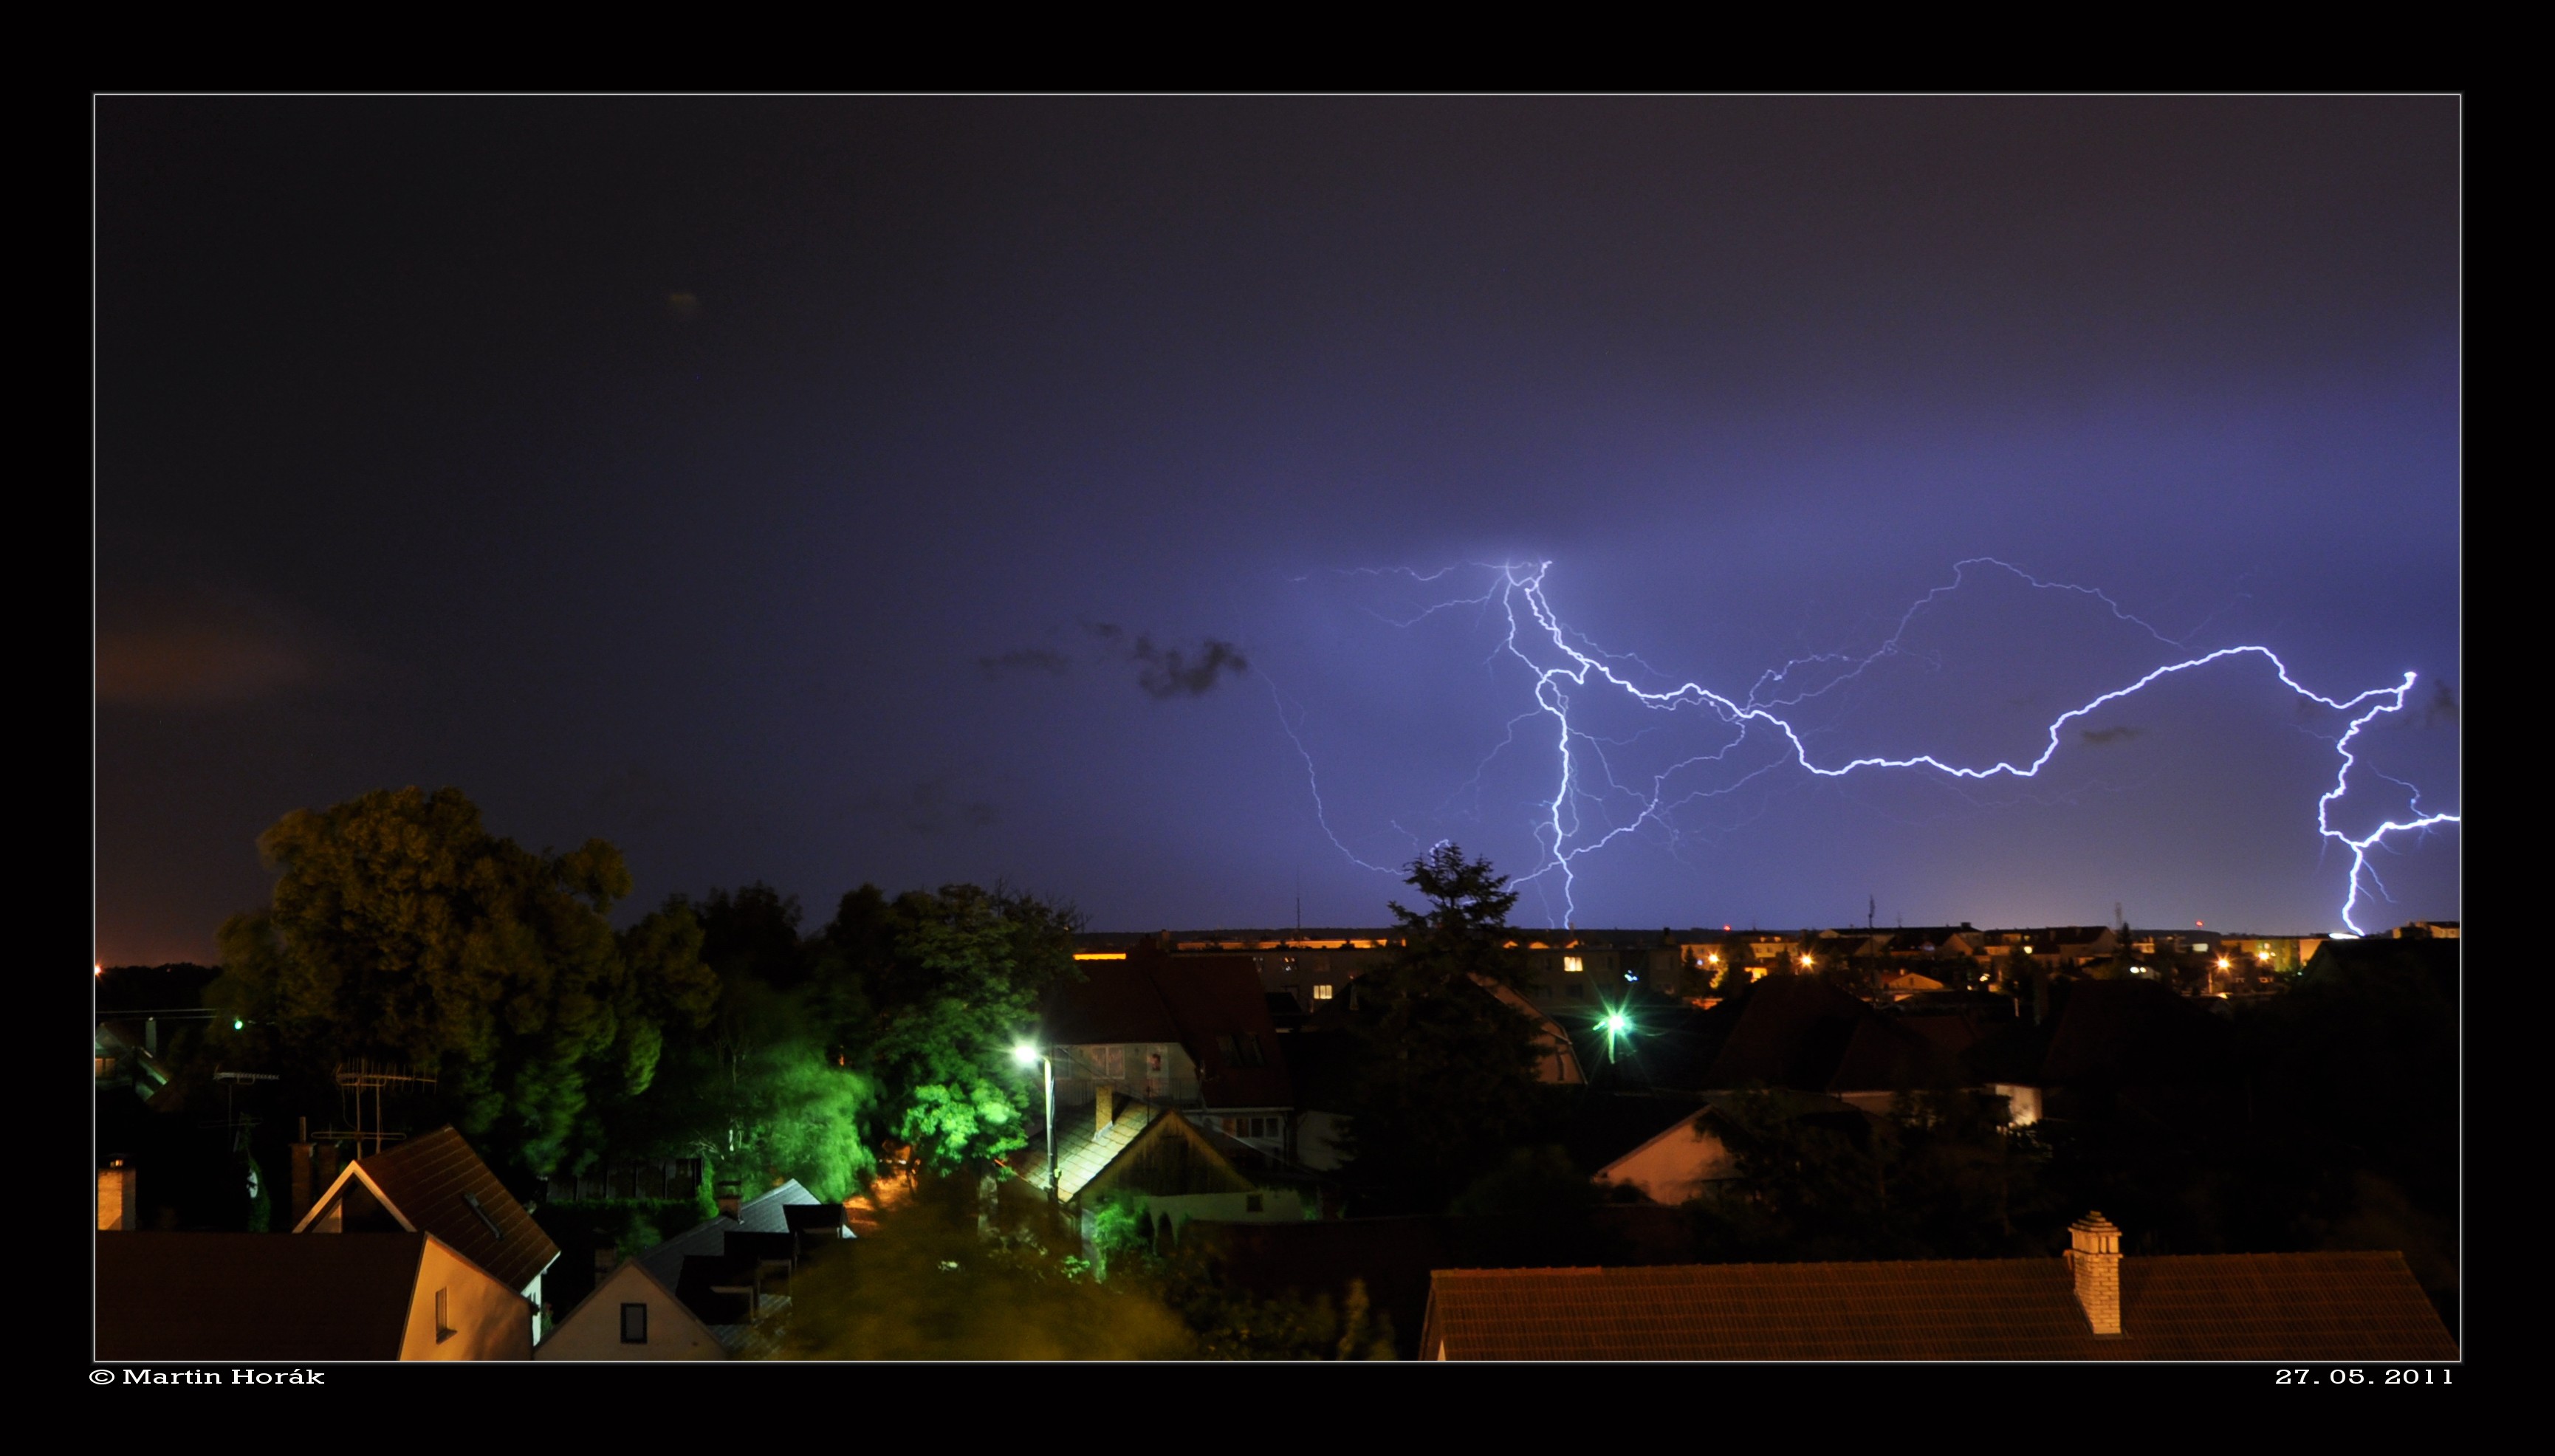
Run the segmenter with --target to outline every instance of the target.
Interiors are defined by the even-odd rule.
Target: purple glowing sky
[[[2033,754],[2055,712],[2177,657],[2250,641],[2336,697],[2422,674],[2412,707],[2369,732],[2362,762],[2459,809],[2458,106],[2449,99],[2318,100],[1092,100],[562,101],[110,100],[99,104],[97,945],[108,962],[206,957],[220,917],[265,896],[252,841],[279,814],[384,786],[457,784],[527,843],[612,838],[630,855],[644,899],[763,878],[824,912],[844,888],[999,879],[1073,899],[1104,928],[1290,922],[1375,922],[1395,883],[1351,863],[1316,821],[1295,727],[1342,844],[1380,864],[1447,835],[1522,873],[1556,763],[1546,741],[1494,751],[1534,698],[1496,622],[1473,610],[1393,626],[1455,591],[1357,570],[1549,560],[1549,601],[1587,641],[1734,696],[1793,658],[1874,652],[1914,602],[1980,555],[2106,591],[2151,633],[2091,602],[1980,576],[1918,617],[1897,656],[1810,705],[1799,726],[1821,754]],[[1580,924],[1806,923],[2081,920],[2331,929],[2348,862],[2314,832],[2338,726],[2255,669],[2197,672],[2085,720],[2038,780],[1965,789],[1930,775],[1737,774],[1574,866]],[[2452,829],[2373,860],[2391,895],[2364,924],[2457,914],[2460,844]],[[1619,704],[1587,709],[1623,775],[1688,758],[1720,741]],[[2374,778],[2348,813],[2396,814],[2408,797]],[[1538,881],[1522,917],[1561,914]],[[1249,666],[1200,670],[1218,641]]]

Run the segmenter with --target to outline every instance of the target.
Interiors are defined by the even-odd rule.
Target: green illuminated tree
[[[911,1144],[937,1168],[1001,1154],[1026,1145],[1030,1084],[1012,1058],[1012,1047],[1034,1027],[1040,998],[1051,985],[1072,974],[1071,937],[1080,920],[1072,910],[1029,896],[953,884],[934,894],[912,892],[899,898],[890,913],[892,955],[871,994],[880,1008],[879,1032],[867,1055],[889,1099],[890,1132]]]

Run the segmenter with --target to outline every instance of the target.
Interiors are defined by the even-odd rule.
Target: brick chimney
[[[2074,1292],[2096,1336],[2122,1336],[2120,1230],[2096,1210],[2070,1225],[2072,1245],[2065,1256],[2073,1276]]]
[[[1095,1085],[1095,1135],[1104,1133],[1114,1124],[1116,1113],[1116,1098],[1114,1085],[1105,1082]]]

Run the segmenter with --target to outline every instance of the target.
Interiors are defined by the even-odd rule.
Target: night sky
[[[1381,922],[1396,863],[1448,836],[1518,876],[1547,864],[1558,731],[1506,638],[1499,563],[1540,563],[1551,608],[1643,687],[1775,692],[1813,757],[2031,758],[2056,714],[2165,664],[2239,643],[2271,647],[2306,688],[2341,699],[2420,673],[2405,710],[2372,724],[2337,828],[2459,807],[2459,109],[2454,99],[1411,99],[243,100],[107,99],[97,104],[96,951],[108,963],[209,958],[219,920],[268,895],[254,840],[280,814],[387,787],[455,785],[528,845],[620,844],[646,903],[759,879],[801,897],[819,923],[845,888],[997,881],[1074,901],[1098,928],[1292,924]],[[2109,921],[2303,932],[2338,927],[2349,856],[2315,832],[2344,721],[2240,658],[2180,675],[2069,725],[2037,780],[1961,786],[1924,770],[1814,778],[1699,711],[1653,712],[1589,688],[1572,699],[1580,769],[1671,789],[1662,816],[1595,783],[1574,832],[1630,831],[1525,884],[1521,922],[1601,925]],[[2457,914],[2460,843],[2455,829],[2389,840],[2365,927]]]

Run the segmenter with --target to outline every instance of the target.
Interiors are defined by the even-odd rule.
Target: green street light
[[[1616,1060],[1617,1043],[1619,1036],[1629,1034],[1632,1025],[1629,1015],[1620,1010],[1610,1010],[1600,1024],[1606,1032],[1610,1064]]]

